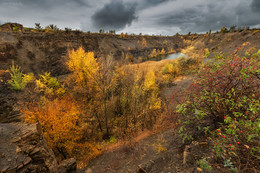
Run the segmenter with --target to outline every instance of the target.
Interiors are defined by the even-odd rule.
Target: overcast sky
[[[133,33],[173,35],[177,32],[181,33],[196,32],[206,32],[210,29],[214,30],[218,30],[223,26],[229,27],[234,25],[241,26],[260,27],[260,0],[0,0],[0,23],[11,22],[17,22],[29,27],[34,27],[34,23],[39,23],[43,26],[54,24],[61,28],[68,27],[74,29],[80,29],[84,31],[97,31],[102,28],[106,31],[116,29],[117,33],[124,32]]]

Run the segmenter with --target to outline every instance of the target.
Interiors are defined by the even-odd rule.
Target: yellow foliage
[[[31,111],[24,111],[25,119],[26,122],[38,122],[41,124],[46,138],[49,142],[52,147],[56,145],[63,145],[61,144],[68,141],[66,140],[70,140],[74,141],[80,139],[81,136],[79,130],[81,127],[77,125],[79,123],[80,119],[79,114],[80,116],[80,112],[79,110],[73,102],[69,101],[69,99],[56,99],[52,101],[49,101],[43,100],[44,104],[36,107]]]
[[[226,27],[222,27],[220,32],[223,33],[229,32],[228,31]]]
[[[181,53],[186,54],[192,54],[190,53],[195,52],[195,47],[193,46],[189,46],[185,49],[183,49],[182,48]]]
[[[190,40],[185,40],[184,43],[188,45],[191,45],[192,41]]]
[[[253,34],[255,34],[259,32],[260,32],[260,30],[258,29],[257,29],[253,31]]]
[[[146,40],[145,38],[142,38],[142,46],[144,49],[147,45]]]
[[[160,144],[158,144],[154,146],[156,151],[157,151],[157,155],[158,154],[162,152],[167,151],[167,149]]]
[[[208,57],[210,54],[210,52],[208,48],[206,48],[205,50],[204,48],[204,53],[205,57]]]
[[[161,73],[162,73],[163,82],[166,84],[168,84],[172,83],[174,79],[179,72],[179,70],[177,66],[178,60],[177,63],[168,63],[163,66],[162,69]]]
[[[157,94],[155,90],[152,94],[150,99],[149,100],[150,105],[149,109],[153,110],[157,110],[161,108],[162,102],[161,104],[161,99],[157,97],[159,96]]]
[[[76,84],[85,86],[90,82],[94,79],[93,78],[97,72],[99,68],[98,64],[95,58],[94,57],[94,53],[92,52],[85,52],[85,50],[81,47],[80,46],[77,50],[73,50],[69,52],[69,60],[67,61],[67,65],[70,70],[74,73],[74,76]]]
[[[169,50],[168,49],[168,54],[177,52],[172,48]]]
[[[241,45],[244,46],[244,47],[251,44],[250,43],[250,42],[245,42]]]
[[[97,154],[98,150],[94,145],[87,142],[82,142],[84,135],[84,129],[87,124],[83,122],[83,118],[81,117],[82,113],[80,109],[74,101],[70,98],[63,98],[61,99],[56,99],[52,101],[45,99],[42,100],[42,103],[32,107],[28,110],[21,111],[25,114],[24,115],[25,121],[31,123],[35,122],[39,122],[43,130],[44,135],[49,145],[55,152],[55,153],[59,155],[61,150],[66,153],[69,157],[76,156],[81,156],[83,153],[88,154],[89,150],[93,154]]]
[[[63,95],[66,91],[63,84],[62,86],[57,79],[58,78],[52,77],[51,78],[50,73],[46,72],[45,71],[44,75],[40,75],[40,79],[35,81],[36,82],[36,86],[35,91],[38,92],[43,92],[48,95]]]
[[[124,33],[121,33],[120,36],[120,38],[125,38],[126,37]]]
[[[164,55],[165,53],[165,52],[164,48],[163,48],[160,53],[160,54]]]
[[[172,77],[170,76],[172,75],[166,74],[161,76],[163,77],[162,78],[165,83],[170,83]]]
[[[35,79],[35,77],[33,73],[27,73],[29,74],[24,74],[24,78],[23,76],[24,80],[25,80],[29,83],[34,81]]]
[[[167,149],[163,146],[166,142],[166,141],[163,136],[160,136],[159,138],[158,136],[157,143],[153,145],[155,150],[157,151],[157,155],[158,154],[161,152],[167,151]]]
[[[153,86],[154,88],[156,84],[155,81],[156,78],[154,73],[151,69],[150,71],[148,71],[145,77],[143,89],[144,87],[144,90],[149,90],[153,88]]]
[[[158,55],[156,49],[152,49],[154,50],[150,53],[150,57],[154,57]]]
[[[162,73],[165,74],[171,74],[176,73],[176,68],[174,64],[172,63],[167,63],[167,65],[166,63],[162,69]]]

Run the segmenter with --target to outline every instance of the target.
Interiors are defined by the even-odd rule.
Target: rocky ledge
[[[0,172],[57,172],[58,165],[52,150],[49,149],[42,135],[41,128],[35,124],[27,125],[23,123],[1,123],[0,126]]]

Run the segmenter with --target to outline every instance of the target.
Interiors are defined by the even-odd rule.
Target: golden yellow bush
[[[142,38],[142,46],[144,49],[147,45],[146,39],[144,38]]]
[[[66,64],[67,64],[68,68],[73,72],[75,81],[76,84],[86,86],[92,81],[93,81],[93,77],[97,72],[99,68],[98,64],[94,56],[94,53],[92,52],[85,52],[85,50],[81,47],[80,46],[77,50],[73,50],[69,52],[69,58]]]
[[[152,57],[154,57],[158,55],[156,49],[153,49],[153,50],[150,54],[149,56]]]
[[[160,53],[160,54],[164,55],[165,53],[165,52],[164,48],[163,48]]]
[[[120,38],[125,38],[126,37],[124,33],[121,33],[120,36]]]
[[[155,81],[156,78],[154,73],[151,69],[150,71],[148,71],[145,77],[144,84],[144,88],[143,86],[144,90],[149,90],[154,88],[156,84]]]

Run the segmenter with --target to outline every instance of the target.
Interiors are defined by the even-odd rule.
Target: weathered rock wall
[[[121,38],[117,35],[107,34],[90,34],[78,32],[72,32],[34,33],[0,32],[0,69],[7,69],[13,60],[26,72],[30,72],[41,73],[45,71],[49,71],[56,76],[69,73],[64,64],[66,60],[68,52],[81,46],[87,51],[93,51],[96,57],[105,57],[108,55],[112,56],[117,60],[124,58],[126,54],[132,55],[135,60],[139,57],[147,57],[151,53],[153,49],[161,50],[163,47],[166,51],[171,49],[178,51],[184,46],[181,37],[167,37],[145,36],[128,36],[125,38]],[[141,45],[144,38],[146,41],[146,45]]]
[[[48,147],[46,142],[43,137],[42,133],[39,127],[35,124],[28,125],[21,122],[15,123],[0,123],[0,140],[1,138],[0,147],[0,172],[43,172],[57,172],[58,165],[53,152]]]

